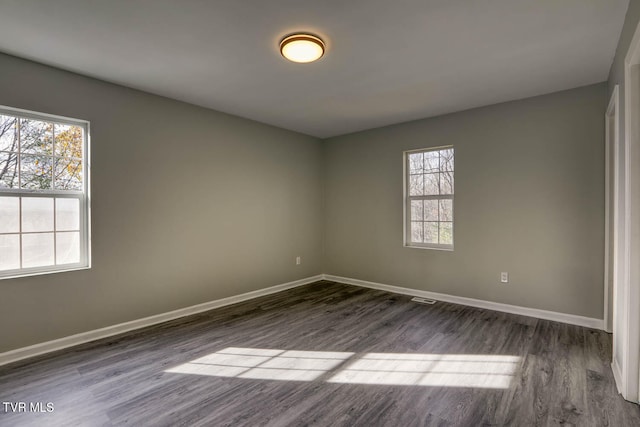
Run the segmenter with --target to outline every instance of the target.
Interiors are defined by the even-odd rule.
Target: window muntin
[[[88,122],[36,113],[0,106],[0,278],[12,277],[89,267],[89,250],[88,160]]]
[[[429,248],[453,249],[454,155],[454,150],[452,146],[418,150],[405,152],[405,246]]]

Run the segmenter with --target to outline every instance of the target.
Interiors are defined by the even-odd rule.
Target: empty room
[[[0,426],[615,426],[640,425],[640,0],[355,0],[351,1],[93,0],[0,0]]]

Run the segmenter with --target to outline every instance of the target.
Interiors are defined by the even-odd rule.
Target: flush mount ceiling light
[[[315,61],[323,56],[325,49],[325,43],[318,37],[310,34],[298,33],[285,37],[280,43],[280,51],[283,57],[293,62],[302,63],[307,63]]]

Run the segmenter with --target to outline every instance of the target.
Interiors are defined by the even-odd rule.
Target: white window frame
[[[453,171],[454,183],[455,181],[455,150],[453,145],[432,147],[403,151],[403,245],[408,248],[427,249],[450,251],[454,251],[455,233],[455,202],[454,198],[455,192],[455,186],[452,194],[409,196],[409,190],[410,175],[409,158],[409,154],[422,153],[449,149],[454,150],[454,156],[453,160],[454,164]],[[411,200],[452,200],[452,219],[451,223],[452,231],[452,244],[428,243],[411,242]]]
[[[91,268],[91,242],[90,211],[90,127],[89,121],[31,111],[0,105],[0,114],[21,118],[52,122],[58,124],[77,126],[83,128],[83,147],[82,151],[83,185],[82,191],[64,190],[48,190],[13,188],[0,188],[0,197],[15,197],[19,198],[26,197],[48,197],[54,199],[54,261],[55,259],[56,243],[55,198],[74,198],[79,200],[80,208],[79,228],[80,236],[80,259],[79,263],[31,267],[0,271],[0,279],[6,279],[85,269]],[[20,202],[20,257],[22,265],[22,239],[24,234],[37,234],[31,232],[27,233],[22,231],[22,207]],[[21,167],[19,157],[17,168]],[[55,162],[55,153],[53,157]]]

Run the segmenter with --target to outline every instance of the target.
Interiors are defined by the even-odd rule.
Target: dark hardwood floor
[[[446,303],[425,306],[410,301],[410,297],[329,282],[317,283],[65,350],[0,368],[0,402],[52,402],[53,413],[11,412],[0,406],[0,426],[307,426],[472,426],[491,425],[538,426],[561,425],[592,426],[640,426],[640,408],[618,396],[610,367],[611,337],[602,331]]]

